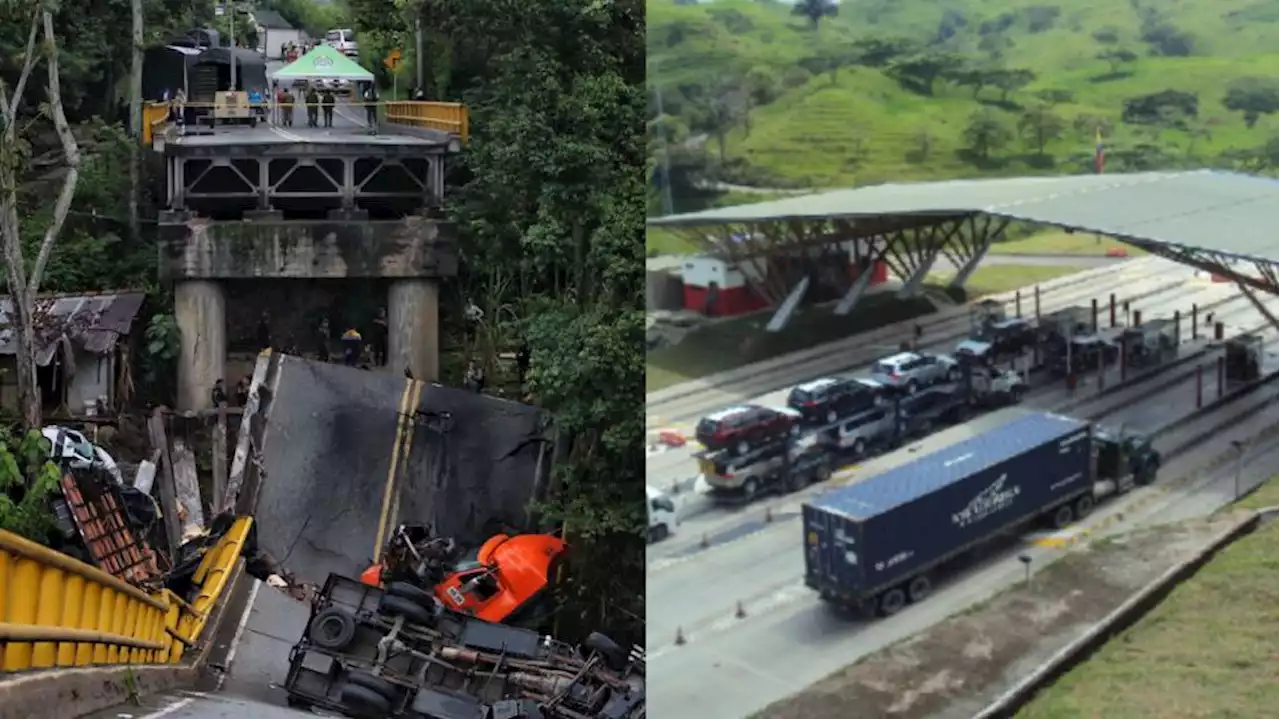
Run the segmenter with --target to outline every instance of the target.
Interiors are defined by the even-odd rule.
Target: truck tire
[[[852,447],[852,451],[856,457],[861,458],[863,457],[866,449],[866,442],[864,438],[859,437],[855,441]]]
[[[616,671],[623,669],[628,659],[628,653],[609,637],[602,633],[593,631],[584,640],[582,646],[589,651],[597,653],[603,658],[608,665]]]
[[[785,475],[784,486],[787,492],[795,492],[804,488],[808,482],[809,475],[801,472],[791,472]],[[814,478],[816,478],[817,470]]]
[[[390,701],[396,700],[400,693],[400,689],[393,683],[381,677],[368,672],[358,671],[349,671],[346,677],[346,682],[375,692]]]
[[[1020,386],[1014,386],[1010,392],[1010,396],[1012,403],[1017,404],[1022,401],[1024,394],[1024,389]]]
[[[436,599],[432,594],[417,586],[406,582],[391,582],[386,588],[386,593],[391,596],[403,598],[411,601],[429,611],[434,611],[436,604]]]
[[[654,543],[664,540],[669,534],[669,530],[665,524],[660,524],[649,528],[649,542]]]
[[[391,701],[372,689],[354,683],[343,683],[340,694],[340,702],[344,708],[358,717],[383,717],[390,715]]]
[[[1074,513],[1070,505],[1064,504],[1056,508],[1052,514],[1051,523],[1055,529],[1063,529],[1070,525],[1074,519]]]
[[[379,605],[379,613],[394,616],[403,616],[405,620],[411,623],[430,627],[433,623],[433,616],[428,610],[411,601],[401,597],[388,595],[383,597]]]
[[[753,477],[748,477],[744,482],[742,488],[744,498],[748,501],[755,498],[759,491],[759,483],[757,479]]]
[[[1077,519],[1082,519],[1091,513],[1095,506],[1095,500],[1090,494],[1084,494],[1075,502],[1074,509],[1074,513]]]
[[[345,649],[353,641],[356,630],[355,617],[341,609],[330,607],[320,612],[310,623],[308,629],[308,636],[311,642],[319,648],[336,652]]]
[[[903,609],[907,603],[907,599],[906,595],[902,589],[898,587],[894,587],[885,591],[878,596],[877,603],[877,609],[880,616],[886,617],[894,615]]]
[[[917,603],[927,598],[932,591],[932,585],[927,576],[922,575],[916,577],[908,584],[907,593],[908,598],[911,603]]]

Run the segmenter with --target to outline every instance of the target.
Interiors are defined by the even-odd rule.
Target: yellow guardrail
[[[200,591],[190,605],[168,589],[149,592],[130,585],[94,567],[9,532],[0,529],[0,670],[7,673],[36,669],[111,664],[159,664],[180,662],[186,647],[193,645],[206,625],[209,613],[226,587],[252,526],[252,518],[241,516],[206,554],[193,579]]]
[[[390,101],[373,103],[381,108],[383,117],[389,123],[444,131],[456,135],[465,143],[469,136],[469,118],[467,108],[460,103],[409,101]],[[144,107],[144,117],[142,139],[143,145],[150,145],[155,132],[168,121],[169,106],[164,103],[147,103]],[[215,103],[187,102],[184,107],[195,108],[215,108]],[[307,105],[302,97],[297,97],[294,106],[295,112],[305,112]],[[370,103],[354,102],[344,102],[340,107],[364,109]],[[275,110],[274,103],[249,103],[249,107]]]

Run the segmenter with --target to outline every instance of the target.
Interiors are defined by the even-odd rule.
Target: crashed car
[[[106,471],[118,483],[124,483],[122,474],[113,458],[104,450],[91,442],[80,431],[56,425],[42,427],[41,433],[50,444],[49,454],[51,459],[74,470],[87,470],[97,465]]]
[[[379,588],[393,582],[407,583],[431,591],[448,609],[496,623],[537,624],[548,605],[548,595],[566,547],[565,541],[553,534],[499,534],[490,538],[472,554],[461,555],[453,539],[434,537],[428,527],[421,525],[400,525],[392,535],[381,560],[362,571],[361,582]]]
[[[330,575],[313,605],[306,632],[293,648],[284,685],[290,706],[334,711],[353,717],[465,718],[550,719],[641,719],[645,712],[644,660],[641,650],[626,651],[603,634],[593,633],[578,648],[528,630],[488,622],[447,610],[432,594],[413,585],[395,582],[382,589],[338,575]]]

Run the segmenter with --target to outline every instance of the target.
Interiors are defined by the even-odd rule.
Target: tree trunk
[[[141,0],[131,0],[132,28],[132,61],[130,81],[130,133],[133,140],[131,144],[130,161],[129,229],[131,242],[136,246],[141,244],[139,210],[141,191],[141,149],[140,144],[143,133],[142,89],[143,71],[143,16]]]

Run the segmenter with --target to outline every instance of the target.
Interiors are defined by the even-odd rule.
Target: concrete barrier
[[[1126,600],[1123,604],[1035,669],[977,714],[974,719],[1003,719],[1012,717],[1044,688],[1082,662],[1114,636],[1128,628],[1170,594],[1176,586],[1192,576],[1222,549],[1256,529],[1263,517],[1265,510],[1244,517],[1216,536],[1195,555],[1171,568]]]

